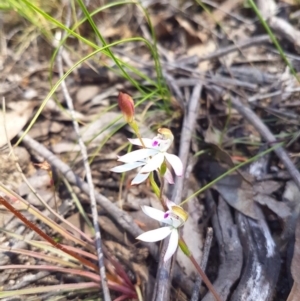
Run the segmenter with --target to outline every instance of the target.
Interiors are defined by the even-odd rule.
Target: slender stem
[[[133,119],[133,121],[128,123],[131,127],[140,141],[143,148],[147,148],[146,147],[139,132],[139,129],[137,124]]]
[[[147,148],[146,147],[142,139],[140,134],[138,133],[140,132],[136,132],[136,134],[141,143],[143,148]]]
[[[159,199],[160,197],[160,190],[156,183],[154,179],[153,172],[151,172],[149,176],[150,181],[151,185],[152,188],[155,194]]]
[[[189,255],[191,256],[189,257],[191,261],[197,270],[199,274],[203,280],[203,281],[206,285],[209,290],[213,295],[217,301],[221,301],[220,297],[219,296],[215,290],[212,284],[204,272],[198,264],[193,255]]]
[[[190,251],[189,251],[187,246],[182,236],[181,235],[180,240],[181,245],[183,244],[185,248],[186,248],[184,253],[188,256],[191,261],[202,279],[205,284],[214,297],[215,297],[216,301],[221,301],[221,299],[218,294],[215,290],[212,284],[208,278],[205,273],[201,268]]]
[[[166,205],[164,204],[163,197],[163,192],[165,183],[164,178],[164,177],[160,175],[160,189],[159,199],[164,209],[166,209]]]

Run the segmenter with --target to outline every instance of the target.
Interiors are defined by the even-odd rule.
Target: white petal
[[[172,232],[170,236],[168,247],[166,253],[164,257],[164,260],[165,262],[170,259],[175,252],[177,248],[178,244],[179,236],[177,229],[172,229]]]
[[[166,179],[169,184],[174,184],[174,181],[173,176],[170,170],[167,168],[165,175],[164,173],[164,178]]]
[[[146,148],[152,148],[152,139],[146,138],[142,138],[144,144]],[[136,138],[134,139],[128,139],[131,144],[139,146],[142,146],[140,139]]]
[[[118,161],[126,163],[134,162],[139,161],[154,155],[157,153],[157,150],[151,149],[142,149],[134,151],[133,151],[125,155],[118,158]]]
[[[160,152],[159,152],[149,160],[148,161],[146,165],[141,169],[140,173],[145,173],[150,172],[156,170],[161,167],[162,164],[164,160],[164,154]]]
[[[177,228],[181,226],[182,225],[182,221],[179,219],[173,218],[172,221],[172,226],[175,228]]]
[[[165,212],[162,211],[155,208],[154,208],[147,206],[141,206],[142,209],[145,214],[154,219],[160,222],[167,224],[171,226],[173,226],[173,219],[169,218],[170,217],[165,218]]]
[[[174,170],[174,171],[177,176],[182,176],[183,172],[183,166],[181,161],[179,157],[175,155],[171,154],[165,153],[165,156],[167,160],[171,165]]]
[[[176,206],[176,204],[172,201],[167,198],[165,198],[165,203],[167,207],[171,212],[172,210],[172,206]]]
[[[155,208],[147,206],[141,206],[141,208],[146,215],[160,222],[162,222],[164,220],[165,212]]]
[[[133,163],[122,164],[124,165],[117,166],[109,170],[111,171],[119,173],[125,172],[136,168],[141,166],[145,165],[145,162],[131,162]]]
[[[145,174],[138,173],[134,179],[132,180],[131,185],[135,185],[139,184],[143,182],[148,178],[149,174],[150,173],[143,173]]]
[[[146,232],[140,235],[135,239],[138,239],[147,242],[154,242],[159,241],[165,238],[171,233],[173,228],[171,227],[163,227],[161,228],[149,231]]]

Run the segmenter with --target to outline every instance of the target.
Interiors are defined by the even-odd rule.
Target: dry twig
[[[239,99],[232,97],[231,101],[234,108],[253,125],[256,129],[267,142],[272,143],[276,143],[276,139],[269,129],[253,111],[247,106],[241,103]],[[300,174],[299,172],[291,160],[289,156],[283,147],[278,146],[274,151],[280,159],[284,165],[291,175],[297,186],[300,190]]]
[[[213,230],[210,226],[207,230],[206,238],[205,241],[201,263],[201,268],[204,272],[205,271],[207,264],[211,246],[213,237]],[[201,277],[198,276],[195,282],[193,292],[190,301],[198,301],[200,292],[201,284],[202,286],[202,281]]]
[[[197,84],[194,89],[185,115],[181,135],[181,139],[180,143],[179,156],[183,164],[184,170],[186,169],[189,154],[190,144],[193,132],[198,114],[202,84]],[[155,301],[160,301],[169,300],[170,295],[170,291],[171,275],[172,264],[175,259],[175,255],[170,261],[164,262],[163,258],[167,248],[168,244],[168,240],[166,238],[163,243],[157,274],[157,280],[155,289],[152,300]],[[173,188],[172,201],[178,204],[181,202],[182,193],[184,184],[185,176],[176,179],[176,182]]]

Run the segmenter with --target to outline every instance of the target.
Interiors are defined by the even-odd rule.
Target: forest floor
[[[0,6],[0,241],[0,298],[7,300],[109,300],[98,271],[99,251],[104,257],[108,286],[112,300],[216,300],[201,281],[194,266],[180,248],[168,263],[163,261],[166,243],[145,243],[134,239],[143,232],[158,228],[160,223],[145,216],[140,206],[148,206],[163,210],[149,179],[138,185],[131,185],[137,169],[124,173],[115,173],[110,170],[121,164],[117,157],[139,148],[127,142],[136,135],[126,123],[118,106],[119,92],[130,94],[135,102],[135,118],[142,137],[152,139],[160,128],[171,129],[175,141],[168,151],[179,156],[185,169],[182,177],[174,177],[176,184],[162,185],[156,174],[153,179],[169,199],[183,206],[189,217],[180,231],[195,259],[205,271],[221,300],[242,301],[297,301],[300,294],[300,203],[300,160],[300,3],[292,0],[275,1],[271,0],[161,1],[92,1],[49,1],[5,0]],[[95,249],[95,241],[101,242],[101,251]]]

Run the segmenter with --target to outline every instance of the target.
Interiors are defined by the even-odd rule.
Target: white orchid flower
[[[150,217],[158,221],[163,223],[168,224],[168,226],[146,232],[135,238],[147,242],[154,242],[162,240],[170,235],[169,243],[166,252],[164,256],[164,261],[169,260],[175,252],[178,246],[179,236],[178,228],[180,228],[188,218],[188,214],[183,208],[168,200],[166,203],[169,210],[165,212],[148,206],[142,206],[143,212]]]
[[[170,130],[165,128],[158,129],[159,134],[152,139],[146,138],[142,138],[145,148],[133,151],[125,155],[118,158],[118,161],[125,163],[125,164],[112,168],[111,171],[118,172],[122,173],[136,168],[141,166],[141,169],[137,175],[133,180],[131,184],[138,184],[146,180],[151,172],[160,168],[165,160],[171,165],[174,171],[177,176],[182,176],[183,170],[183,166],[181,161],[179,157],[175,155],[166,152],[172,144],[173,140],[173,135]],[[167,168],[166,172],[164,176],[169,183],[173,184],[174,182],[171,171]],[[139,139],[127,139],[134,145],[143,146]]]

